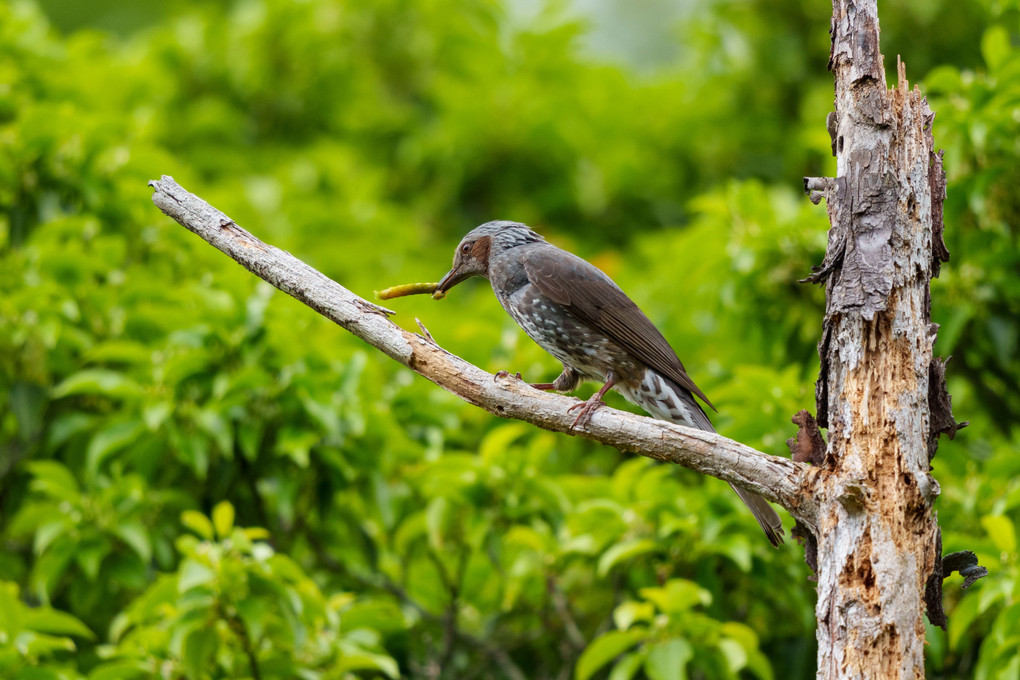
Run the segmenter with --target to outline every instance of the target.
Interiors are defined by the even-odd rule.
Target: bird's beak
[[[444,294],[450,289],[459,283],[470,277],[470,274],[462,273],[457,267],[453,267],[440,281],[437,286],[436,293]]]

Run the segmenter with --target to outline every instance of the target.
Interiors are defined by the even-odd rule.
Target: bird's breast
[[[508,295],[499,295],[501,303],[510,315],[536,343],[566,366],[570,367],[587,379],[604,380],[610,371],[622,379],[643,374],[643,368],[626,351],[610,338],[596,330],[575,316],[565,307],[547,298],[534,286],[529,284]]]

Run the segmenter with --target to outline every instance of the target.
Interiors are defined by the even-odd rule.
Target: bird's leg
[[[533,383],[530,386],[536,389],[546,391],[569,392],[574,390],[580,382],[580,376],[571,368],[564,366],[564,370],[553,383]]]
[[[572,406],[567,410],[581,409],[579,413],[568,431],[573,432],[576,428],[585,426],[591,418],[593,413],[603,404],[602,399],[607,391],[613,387],[615,383],[615,376],[610,372],[607,376],[607,381],[601,388],[586,401]]]

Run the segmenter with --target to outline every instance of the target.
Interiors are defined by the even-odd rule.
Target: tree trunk
[[[816,394],[819,425],[829,428],[829,446],[814,491],[820,510],[814,532],[817,540],[818,598],[816,606],[819,678],[924,678],[925,588],[941,565],[939,531],[932,505],[940,490],[928,469],[938,431],[952,429],[930,413],[930,393],[945,394],[940,362],[933,364],[932,351],[937,326],[930,323],[930,280],[948,255],[942,240],[942,204],[945,182],[940,155],[935,153],[931,127],[934,116],[917,88],[910,90],[902,63],[898,63],[896,89],[887,90],[879,34],[876,0],[833,0],[832,48],[829,66],[835,76],[835,112],[828,118],[837,164],[837,179],[807,178],[813,201],[825,196],[832,227],[824,263],[810,279],[826,283],[826,314],[819,349],[821,368]]]

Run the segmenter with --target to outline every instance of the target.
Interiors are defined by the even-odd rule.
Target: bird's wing
[[[690,378],[673,349],[650,320],[625,293],[602,272],[584,260],[552,246],[532,249],[523,257],[523,264],[529,280],[541,293],[617,343],[645,364],[698,396],[715,411],[714,406]]]

